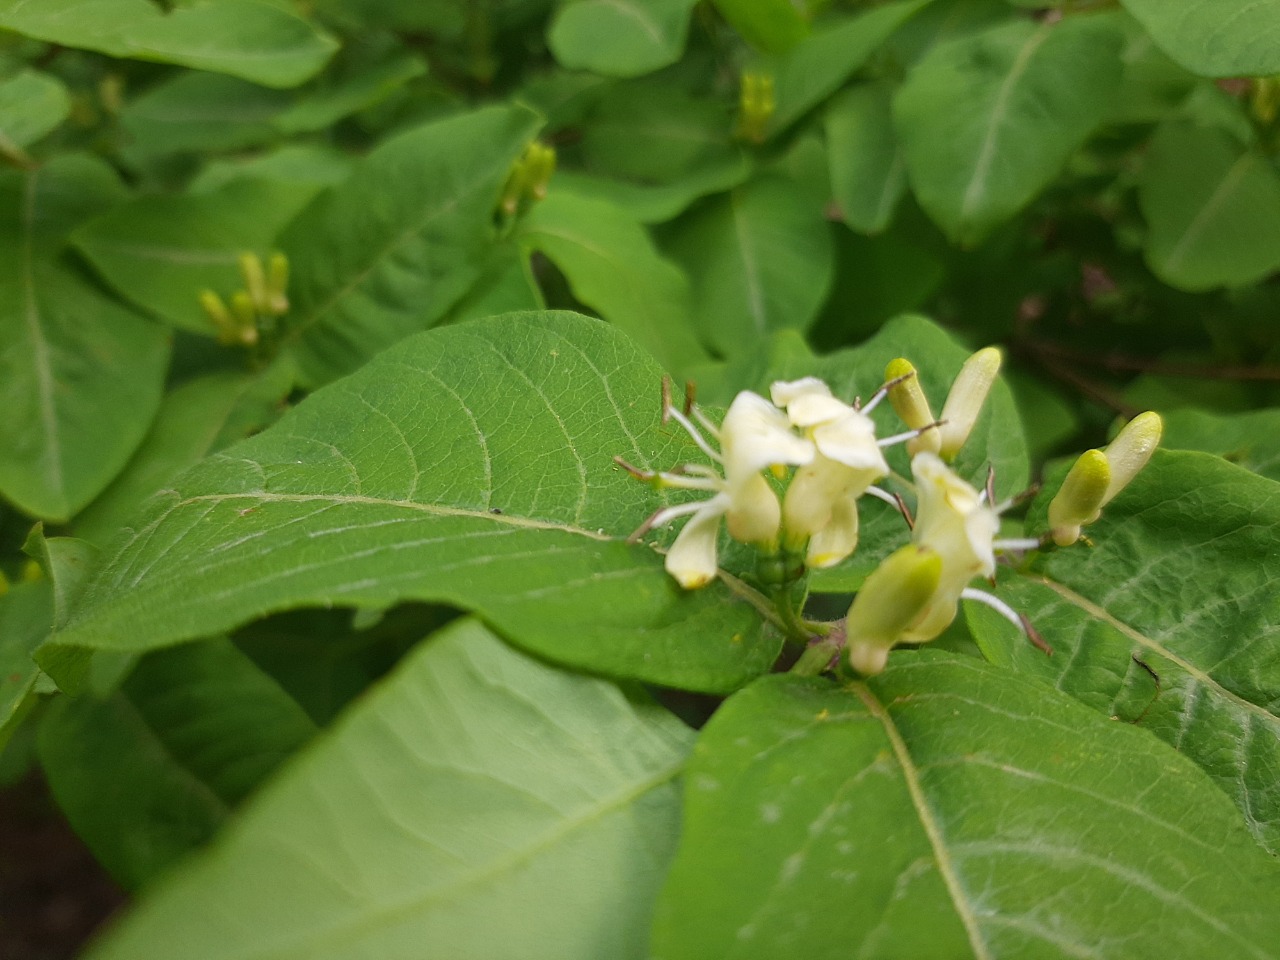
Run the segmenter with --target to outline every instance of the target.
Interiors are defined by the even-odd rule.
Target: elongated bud
[[[267,291],[269,312],[277,316],[282,315],[288,311],[289,305],[287,294],[289,271],[289,263],[286,255],[280,251],[271,255],[268,265],[267,284]]]
[[[550,146],[535,142],[527,150],[526,155],[528,194],[533,201],[545,198],[549,182],[555,170],[557,158],[556,151]]]
[[[198,296],[201,307],[217,329],[221,337],[225,331],[233,331],[236,325],[226,305],[222,299],[216,292],[207,289],[200,291]]]
[[[1088,450],[1077,459],[1048,508],[1048,520],[1054,541],[1060,546],[1069,546],[1079,539],[1082,527],[1097,519],[1105,499],[1112,475],[1107,455],[1100,450]]]
[[[940,455],[947,461],[954,459],[969,436],[1001,366],[1001,352],[993,346],[977,351],[968,358],[954,381],[941,414],[942,425],[939,429],[941,437]]]
[[[941,443],[939,428],[922,429],[935,422],[929,403],[920,385],[916,369],[906,358],[896,358],[887,365],[884,374],[886,382],[899,381],[889,388],[888,399],[900,418],[911,429],[924,431],[906,443],[908,452],[912,457],[921,452],[938,453]]]
[[[255,305],[249,293],[245,291],[238,291],[232,296],[231,309],[235,324],[232,342],[238,342],[247,345],[253,345],[258,341],[257,316]]]
[[[242,253],[238,259],[239,265],[247,293],[256,312],[265,314],[270,312],[267,282],[261,257],[254,253]]]
[[[883,671],[889,651],[903,633],[922,613],[938,587],[942,570],[942,559],[936,552],[910,543],[888,556],[866,580],[856,596],[848,614],[846,635],[851,665],[863,675],[874,675]]]
[[[763,142],[768,123],[776,109],[775,82],[772,74],[744,71],[741,78],[738,125],[738,136],[755,143]]]
[[[1131,420],[1104,450],[1110,469],[1110,480],[1101,505],[1106,506],[1136,476],[1151,458],[1162,436],[1163,424],[1159,415],[1148,410]]]

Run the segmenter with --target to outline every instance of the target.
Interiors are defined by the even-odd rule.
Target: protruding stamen
[[[891,389],[917,375],[913,370],[885,382],[868,401],[865,406],[859,406],[856,401],[854,407],[865,414],[870,413],[877,405],[887,397]]]
[[[679,410],[669,405],[665,409],[668,418],[674,420],[685,430],[704,453],[716,462],[723,462],[723,457],[706,441],[693,423]]]
[[[679,517],[695,513],[705,505],[701,502],[693,502],[664,508],[657,510],[641,524],[627,539],[628,544],[638,542],[644,535],[654,528],[662,526]]]
[[[885,438],[877,440],[878,447],[886,447],[915,439],[930,430],[937,429],[947,422],[943,420],[936,420],[920,428]]]
[[[1053,653],[1052,647],[1048,644],[1030,622],[1026,616],[1016,611],[1002,600],[988,592],[974,588],[965,588],[961,594],[961,598],[982,603],[998,613],[1020,630],[1034,646],[1049,655]]]
[[[696,400],[696,383],[691,380],[685,381],[685,391],[683,412],[686,417],[690,416],[695,406]]]
[[[670,380],[667,376],[663,376],[661,380],[661,424],[665,425],[669,418],[669,413],[672,408],[671,399],[671,385]]]
[[[1038,549],[1044,545],[1042,540],[1038,538],[1007,538],[993,540],[993,549],[997,551],[1010,552],[1018,552]]]
[[[720,440],[720,427],[706,415],[701,408],[695,404],[692,410],[693,418],[713,437],[718,441]]]

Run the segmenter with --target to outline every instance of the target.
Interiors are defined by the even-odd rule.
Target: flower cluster
[[[923,643],[938,637],[956,617],[962,598],[986,603],[1021,628],[1034,643],[1047,649],[1027,620],[994,595],[969,585],[977,578],[994,579],[997,554],[1039,548],[1041,539],[1000,539],[1000,514],[1014,503],[994,504],[990,472],[985,490],[975,489],[950,467],[973,429],[1000,367],[1000,352],[990,347],[973,354],[962,367],[936,421],[911,363],[900,358],[887,365],[884,384],[865,405],[836,398],[826,383],[813,377],[773,383],[769,399],[747,390],[737,394],[718,426],[691,401],[678,409],[664,388],[663,418],[681,426],[713,464],[688,463],[669,471],[646,471],[615,457],[631,474],[657,488],[698,490],[710,496],[658,510],[633,534],[632,540],[683,516],[689,518],[665,555],[666,569],[684,589],[701,588],[718,575],[717,552],[722,519],[732,539],[755,546],[763,561],[792,560],[790,581],[762,579],[773,593],[782,621],[799,640],[831,628],[799,619],[789,587],[809,570],[833,566],[853,554],[859,542],[859,499],[868,494],[899,507],[911,528],[910,542],[890,555],[866,578],[839,630],[851,665],[863,675],[881,672],[893,645]],[[1148,412],[1134,419],[1105,450],[1090,450],[1077,461],[1049,508],[1050,538],[1059,545],[1069,545],[1146,463],[1160,438],[1160,417]],[[914,519],[901,498],[876,485],[892,474],[882,449],[900,443],[907,444],[916,505]],[[886,397],[909,430],[880,439],[869,413]],[[833,640],[822,640],[819,650],[836,651]]]

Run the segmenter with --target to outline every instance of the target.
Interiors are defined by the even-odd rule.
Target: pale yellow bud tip
[[[1097,449],[1087,451],[1077,459],[1048,508],[1048,519],[1054,541],[1060,546],[1069,546],[1079,539],[1081,527],[1097,519],[1105,498],[1112,475],[1107,455]]]
[[[974,353],[968,358],[954,381],[942,411],[941,418],[944,422],[940,429],[941,445],[940,454],[944,460],[951,460],[958,454],[973,428],[1001,366],[1002,356],[998,348],[988,347]]]
[[[1110,469],[1110,481],[1102,501],[1102,506],[1111,501],[1145,466],[1153,454],[1162,436],[1163,424],[1159,414],[1148,411],[1137,416],[1127,424],[1105,450]]]
[[[847,621],[847,641],[851,665],[866,676],[882,671],[889,650],[925,609],[938,587],[942,570],[942,558],[938,553],[915,544],[909,544],[894,552],[867,578],[851,606]]]

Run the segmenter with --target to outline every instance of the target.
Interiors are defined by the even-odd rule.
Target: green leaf
[[[655,959],[909,957],[913,960],[1036,957],[1275,957],[1280,933],[1280,867],[1251,841],[1236,812],[1194,766],[1145,733],[1111,722],[1052,690],[971,658],[925,650],[893,654],[888,672],[870,683],[836,684],[783,676],[765,677],[728,701],[704,729],[688,766],[682,843],[659,904],[654,933]]]
[[[1212,77],[1259,76],[1280,73],[1280,1],[1270,0],[1122,0],[1123,6],[1141,22],[1156,43],[1173,59],[1195,73]]]
[[[728,691],[770,667],[781,642],[749,601],[760,599],[731,577],[695,593],[679,590],[649,546],[622,542],[665,499],[614,466],[613,456],[661,469],[698,455],[691,442],[658,424],[658,367],[615,329],[571,313],[514,314],[431,331],[380,355],[351,377],[313,395],[265,432],[210,458],[187,473],[130,524],[134,531],[101,566],[73,622],[42,657],[73,647],[140,651],[229,629],[266,613],[312,604],[382,608],[409,598],[475,609],[496,629],[537,654],[586,669],[697,690]]]
[[[830,290],[834,265],[834,251],[830,227],[823,216],[824,199],[805,185],[775,175],[757,179],[700,207],[683,223],[670,251],[688,272],[692,282],[692,315],[702,339],[721,355],[729,356],[755,348],[762,337],[781,328],[807,329]]]
[[[0,0],[0,27],[58,45],[92,50],[112,56],[150,60],[229,74],[269,86],[290,88],[319,71],[337,47],[336,42],[285,6],[261,0],[195,0],[167,10],[148,0],[41,0],[40,4],[17,0]]]
[[[41,673],[32,656],[35,650],[48,636],[53,624],[53,607],[52,586],[46,578],[32,582],[13,585],[0,595],[0,751],[2,751],[25,714]]]
[[[1147,728],[1199,764],[1239,806],[1251,831],[1271,852],[1280,852],[1280,800],[1275,773],[1280,767],[1280,668],[1274,650],[1280,620],[1272,585],[1280,573],[1273,532],[1280,527],[1280,485],[1201,453],[1159,452],[1150,464],[1105,510],[1102,519],[1086,529],[1092,545],[1049,552],[1022,576],[1007,577],[996,592],[1028,617],[1056,652],[1049,658],[976,608],[969,610],[970,626],[989,657],[1055,685],[1107,715]],[[1046,505],[1061,482],[1062,467],[1037,500],[1030,517],[1038,530]]]
[[[399,50],[380,61],[365,65],[360,69],[353,68],[351,74],[307,91],[292,105],[274,118],[274,126],[285,135],[325,130],[343,118],[377,103],[410,80],[427,73],[427,62],[418,55]]]
[[[885,83],[870,83],[851,88],[830,104],[824,117],[833,195],[842,220],[852,229],[864,233],[880,233],[890,224],[896,206],[906,191],[905,165],[894,133],[891,107],[893,87]]]
[[[514,243],[504,243],[494,248],[481,276],[473,288],[455,305],[448,318],[448,322],[453,323],[517,311],[543,309],[546,305],[527,254]]]
[[[427,642],[273,783],[209,854],[189,863],[88,955],[94,960],[170,958],[174,943],[182,943],[185,960],[248,960],[266,949],[281,960],[326,960],[364,955],[396,960],[432,955],[510,960],[584,960],[644,958],[647,922],[678,832],[678,795],[672,782],[682,765],[692,734],[669,714],[649,703],[629,700],[605,681],[560,672],[508,649],[470,620]]]
[[[1234,414],[1218,414],[1203,410],[1189,408],[1163,412],[1164,430],[1160,446],[1170,450],[1196,450],[1215,454],[1246,469],[1272,480],[1280,480],[1280,412],[1274,408]]]
[[[820,5],[820,0],[737,0],[713,0],[714,5],[723,17],[750,43],[763,50],[771,52],[784,52],[805,37],[813,14]]]
[[[344,180],[350,175],[354,162],[348,155],[331,147],[301,144],[295,144],[243,158],[215,159],[206,164],[189,185],[190,193],[203,193],[221,188],[233,180],[244,179],[260,179],[282,181],[296,185],[314,185],[318,188],[334,186]]]
[[[294,701],[227,641],[219,639],[161,651],[142,658],[120,691],[107,699],[61,697],[41,720],[38,743],[41,763],[55,798],[80,837],[120,883],[131,890],[143,885],[216,832],[232,809],[316,732],[312,723]]]
[[[23,546],[23,552],[36,561],[45,577],[52,585],[52,623],[57,625],[65,621],[72,606],[86,586],[89,574],[99,558],[98,550],[94,545],[81,539],[66,537],[46,537],[42,523],[37,523],[30,532]]]
[[[536,204],[519,225],[518,240],[528,249],[546,255],[566,276],[576,299],[631,335],[669,370],[677,374],[706,355],[691,331],[689,282],[682,271],[660,255],[645,230],[621,210],[609,204],[553,189],[547,198]]]
[[[285,341],[297,359],[303,384],[314,386],[349,372],[381,349],[440,320],[476,281],[494,241],[493,214],[511,165],[538,128],[537,116],[520,107],[490,107],[417,127],[385,141],[358,165],[349,180],[318,197],[296,220],[280,241],[291,263],[290,310]]]
[[[104,163],[77,156],[63,156],[28,174],[0,174],[0,244],[12,253],[0,260],[0,371],[0,492],[29,514],[63,522],[105,487],[143,436],[158,403],[168,357],[168,345],[163,329],[107,298],[63,257],[66,231],[121,200],[122,187]]]
[[[1183,123],[1169,123],[1160,128],[1147,150],[1139,186],[1139,203],[1149,226],[1145,244],[1146,257],[1154,272],[1169,284],[1188,290],[1203,290],[1224,285],[1239,285],[1260,279],[1280,266],[1280,238],[1273,227],[1280,216],[1280,179],[1269,158],[1257,150],[1246,148],[1222,130]]]
[[[103,547],[144,501],[185,469],[207,456],[265,427],[279,416],[294,377],[287,364],[277,363],[258,373],[219,372],[198,377],[175,388],[165,397],[154,424],[127,467],[100,496],[75,517],[76,534]]]
[[[736,187],[748,178],[752,171],[752,163],[743,153],[735,152],[712,158],[695,166],[666,183],[649,183],[591,174],[578,171],[558,171],[555,176],[555,191],[572,194],[586,199],[604,202],[621,209],[631,217],[643,224],[665,223],[680,214],[699,198]]]
[[[239,179],[205,193],[184,195],[144,195],[118,207],[76,229],[72,240],[109,284],[132,302],[176,326],[212,337],[216,329],[199,304],[199,292],[210,288],[225,299],[245,285],[237,262],[241,254],[252,251],[264,257],[272,250],[281,231],[321,188],[318,184],[277,180]]]
[[[777,106],[769,125],[770,130],[776,132],[785,129],[836,91],[856,70],[860,69],[897,29],[931,0],[898,0],[824,25],[787,54],[768,64],[775,76]]]
[[[922,206],[955,241],[971,244],[1012,216],[1053,180],[1071,155],[1105,117],[1121,77],[1121,34],[1114,18],[1094,15],[1067,17],[1056,23],[1008,22],[933,47],[909,73],[894,102],[894,116],[911,183]]]
[[[273,121],[290,103],[290,94],[224,75],[199,72],[183,72],[169,80],[156,84],[126,103],[119,113],[119,123],[128,136],[122,154],[133,166],[144,166],[151,158],[173,153],[239,150],[272,142],[280,136]]]
[[[569,0],[561,4],[547,35],[548,44],[557,61],[566,68],[619,77],[636,77],[675,63],[682,54],[687,37],[691,12],[697,0]]]
[[[25,69],[0,81],[0,154],[20,162],[29,162],[24,149],[61,124],[70,113],[70,100],[65,86],[57,79],[46,74]]]

